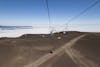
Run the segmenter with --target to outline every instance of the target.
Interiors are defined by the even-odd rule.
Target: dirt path
[[[65,50],[65,53],[66,51],[67,55],[69,55],[69,56],[73,61],[75,63],[80,67],[99,67],[99,65],[98,65],[94,62],[91,60],[86,58],[78,51],[72,48],[71,47],[75,44],[71,44],[67,46]]]
[[[60,54],[61,53],[63,52],[61,51],[65,51],[66,47],[70,45],[72,45],[81,38],[85,36],[86,35],[83,35],[79,36],[73,39],[69,42],[63,46],[54,51],[52,54],[49,53],[40,58],[34,62],[29,64],[23,67],[38,67],[42,64],[44,63],[56,55]]]

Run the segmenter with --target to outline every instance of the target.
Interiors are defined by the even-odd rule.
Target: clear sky
[[[46,8],[46,4],[45,0],[0,0],[0,25],[33,25],[31,26],[38,25],[43,25],[45,26],[49,24],[48,21],[48,17]],[[81,12],[89,6],[96,1],[99,1],[97,0],[48,0],[49,8],[50,10],[51,24],[52,25],[60,26],[66,24],[67,21]],[[79,30],[79,29],[84,31],[86,30],[95,31],[99,31],[100,33],[100,7],[100,3],[99,3],[85,13],[75,20],[70,23],[69,24],[69,28],[74,30],[75,29]]]

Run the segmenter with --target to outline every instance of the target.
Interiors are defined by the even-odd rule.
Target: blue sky
[[[48,17],[47,13],[45,0],[0,0],[0,25],[33,25],[31,26],[38,25],[43,25],[45,26],[49,24],[48,21]],[[58,26],[66,24],[67,21],[81,12],[89,6],[96,1],[99,1],[97,0],[48,0],[50,12],[51,21],[51,25],[57,25],[55,26],[59,25]],[[93,8],[89,10],[78,18],[70,23],[69,24],[70,27],[69,28],[79,29],[86,30],[88,27],[88,30],[93,30],[90,28],[94,28],[93,32],[94,31],[100,31],[96,29],[100,29],[99,24],[100,26],[100,3],[99,3],[93,7]]]

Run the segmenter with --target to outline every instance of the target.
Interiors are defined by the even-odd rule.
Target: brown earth
[[[88,35],[84,37],[77,42],[75,44],[73,47],[75,49],[80,52],[83,56],[90,60],[96,62],[94,63],[98,64],[99,67],[100,65],[100,34],[95,34],[97,33],[93,34],[86,34]]]
[[[45,55],[51,52],[51,51],[54,52],[54,51],[62,46],[63,46],[68,42],[74,38],[83,34],[87,34],[87,35],[76,42],[72,48],[76,50],[81,52],[83,56],[84,56],[89,59],[91,59],[91,60],[96,62],[96,63],[100,64],[99,61],[100,63],[100,55],[99,51],[100,45],[99,47],[100,43],[100,34],[96,34],[86,33],[77,32],[73,31],[75,32],[66,32],[66,34],[64,34],[61,32],[50,35],[48,34],[39,34],[41,35],[33,34],[35,35],[30,34],[24,35],[20,37],[16,38],[0,38],[0,67],[24,67],[29,64],[32,63],[33,63],[40,58]],[[74,62],[73,61],[65,51],[62,52],[62,53],[53,57],[52,58],[41,65],[38,67],[79,67],[79,65]],[[33,67],[35,67],[34,65]]]

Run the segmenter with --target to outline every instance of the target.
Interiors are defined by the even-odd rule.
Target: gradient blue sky
[[[47,13],[45,0],[0,0],[0,25],[33,25],[31,26],[38,25],[48,25],[48,17]],[[67,21],[74,16],[78,14],[97,0],[48,0],[49,2],[50,13],[51,19],[51,25],[61,25],[66,24]],[[100,3],[98,3],[98,4],[88,11],[75,20],[70,23],[70,27],[78,29],[77,28],[85,29],[90,28],[94,28],[92,27],[96,28],[94,30],[100,29]]]

